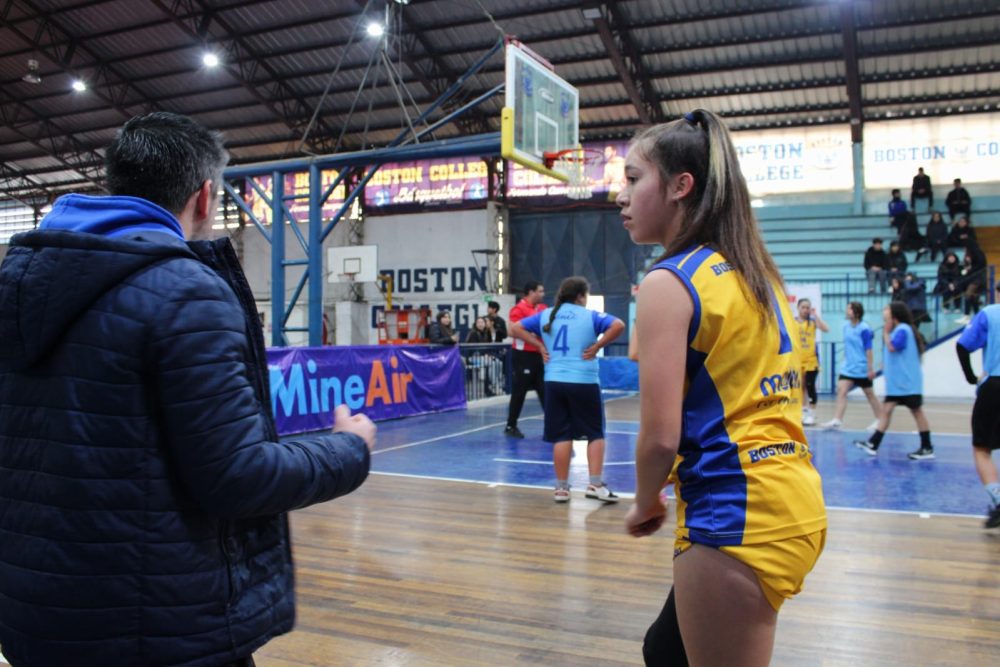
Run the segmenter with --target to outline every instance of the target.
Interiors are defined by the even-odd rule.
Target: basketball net
[[[597,163],[602,156],[600,152],[581,148],[574,148],[560,152],[552,158],[552,165],[568,177],[566,194],[568,198],[576,200],[590,199],[594,193],[586,173],[586,165]]]

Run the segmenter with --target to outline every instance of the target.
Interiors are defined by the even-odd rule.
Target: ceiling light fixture
[[[77,79],[72,82],[72,87],[74,91],[79,92],[83,92],[87,90],[87,86],[84,81],[80,80],[81,79]]]
[[[202,61],[205,67],[210,68],[214,68],[220,64],[220,60],[218,56],[214,53],[210,52],[206,52],[202,57]]]
[[[28,71],[22,78],[22,80],[28,83],[36,85],[40,84],[42,80],[38,73],[39,67],[39,62],[34,59],[30,59],[27,61]]]
[[[384,33],[384,27],[378,23],[373,22],[369,23],[366,29],[368,35],[372,37],[377,38],[381,37]]]

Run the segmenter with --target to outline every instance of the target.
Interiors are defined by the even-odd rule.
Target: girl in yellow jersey
[[[626,162],[626,187],[617,197],[626,228],[636,243],[661,243],[667,250],[642,281],[637,316],[641,417],[636,449],[637,497],[626,518],[626,529],[636,536],[650,535],[661,527],[667,513],[658,493],[671,476],[677,493],[677,527],[674,554],[674,586],[660,615],[647,632],[643,650],[647,665],[762,666],[770,662],[778,609],[783,601],[798,592],[824,546],[826,518],[819,476],[813,466],[801,423],[801,361],[792,339],[794,321],[775,266],[765,248],[752,215],[749,195],[729,133],[714,114],[699,109],[679,120],[641,131],[633,140]]]
[[[811,426],[816,424],[815,411],[817,400],[816,381],[819,369],[816,339],[817,329],[823,332],[829,332],[829,327],[816,312],[808,298],[802,298],[797,303],[797,309],[798,315],[796,319],[798,338],[797,342],[799,349],[802,366],[803,388],[803,404],[802,421],[803,425]],[[808,405],[805,403],[808,396]]]

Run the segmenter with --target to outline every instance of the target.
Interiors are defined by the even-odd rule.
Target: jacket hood
[[[140,198],[127,196],[106,196],[98,197],[76,194],[71,194],[58,198],[50,213],[44,217],[38,229],[83,232],[100,235],[110,238],[119,238],[143,231],[154,231],[168,233],[183,241],[184,237],[180,223],[173,214],[156,204]]]
[[[55,231],[37,230],[14,236],[0,272],[0,372],[27,369],[51,351],[71,324],[103,295],[134,273],[162,260],[174,256],[197,258],[184,242],[169,232],[140,230],[115,238],[74,231]]]

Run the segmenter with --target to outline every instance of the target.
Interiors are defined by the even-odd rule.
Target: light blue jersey
[[[983,348],[983,368],[988,376],[1000,377],[1000,304],[994,304],[982,309],[972,320],[960,337],[958,343],[971,352]]]
[[[545,381],[585,384],[599,384],[598,363],[597,359],[583,360],[582,353],[597,341],[598,336],[607,330],[617,319],[605,313],[599,313],[575,304],[565,303],[559,307],[548,333],[543,332],[542,327],[548,323],[551,311],[546,311],[521,320],[520,324],[527,330],[542,338],[551,358],[545,367]]]
[[[895,351],[890,351],[887,346],[884,357],[886,389],[886,396],[898,396],[923,395],[923,377],[918,343],[911,327],[907,324],[901,323],[894,328],[890,335],[890,340]]]
[[[866,378],[868,373],[868,365],[866,352],[872,349],[873,332],[866,322],[862,321],[853,326],[849,320],[843,324],[843,340],[845,351],[845,363],[841,374],[848,377],[857,378]]]

